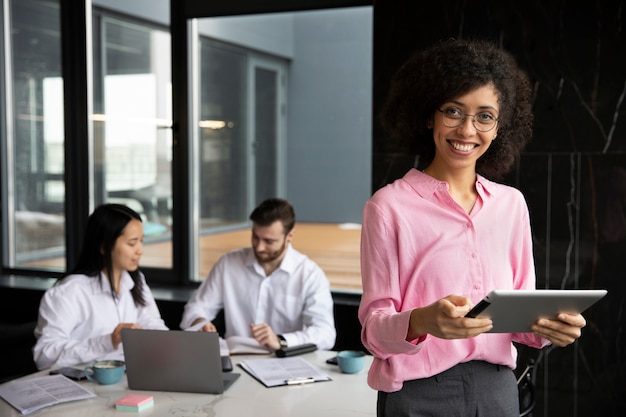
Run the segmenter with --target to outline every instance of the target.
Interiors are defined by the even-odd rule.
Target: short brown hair
[[[287,200],[278,198],[269,198],[264,201],[252,211],[249,218],[257,225],[268,226],[278,220],[282,221],[285,235],[291,231],[295,225],[295,212],[291,204]]]

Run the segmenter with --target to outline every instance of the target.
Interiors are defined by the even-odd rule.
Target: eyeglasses
[[[442,113],[442,117],[444,125],[451,128],[457,127],[461,125],[465,122],[466,117],[472,117],[472,124],[477,131],[483,132],[487,132],[493,129],[497,125],[498,119],[492,114],[488,112],[480,112],[473,115],[464,113],[463,111],[455,107],[449,107],[443,110],[439,108],[437,110]]]

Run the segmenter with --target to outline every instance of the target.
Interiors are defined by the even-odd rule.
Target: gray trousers
[[[512,370],[505,366],[495,365],[480,361],[472,361],[467,363],[462,363],[437,375],[428,378],[405,381],[400,391],[389,393],[378,391],[377,417],[519,417],[519,398],[516,378]]]

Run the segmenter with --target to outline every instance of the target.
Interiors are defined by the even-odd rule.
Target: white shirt
[[[136,306],[130,292],[135,283],[126,271],[121,276],[119,297],[114,297],[110,284],[102,272],[99,278],[89,277],[85,275],[69,275],[58,284],[47,290],[43,296],[40,304],[38,321],[35,331],[37,341],[33,350],[35,363],[39,370],[55,366],[73,366],[98,360],[113,359],[124,360],[122,343],[115,350],[112,345],[111,334],[119,323],[135,323],[146,329],[168,329],[163,320],[143,274],[139,276],[143,282],[145,306]]]
[[[190,327],[195,319],[204,318],[212,321],[223,308],[225,315],[226,338],[233,336],[243,336],[252,337],[249,324],[267,323],[275,333],[283,335],[289,346],[307,343],[315,343],[319,349],[330,349],[334,346],[336,335],[333,312],[333,303],[329,281],[320,267],[306,256],[289,246],[279,268],[267,277],[255,257],[252,248],[248,247],[232,251],[222,256],[214,266],[207,277],[186,305],[180,327],[184,329]]]

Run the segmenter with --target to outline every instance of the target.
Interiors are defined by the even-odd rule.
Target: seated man
[[[333,312],[333,303],[328,280],[321,268],[306,256],[294,249],[290,243],[294,235],[295,216],[294,209],[287,200],[272,198],[261,203],[249,216],[253,223],[251,240],[252,246],[231,251],[219,259],[191,299],[186,304],[180,327],[186,329],[205,321],[199,331],[217,331],[212,322],[220,311],[224,309],[226,333],[224,337],[239,336],[252,337],[261,345],[271,350],[313,342],[320,349],[330,349],[334,346],[336,335]]]

